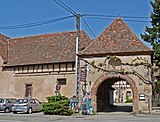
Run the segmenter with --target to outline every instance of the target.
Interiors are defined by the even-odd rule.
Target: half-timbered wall
[[[24,66],[26,65],[20,66],[18,66],[14,67],[14,73],[17,74],[32,74],[41,73],[45,73],[60,72],[70,72],[75,70],[74,67],[74,63],[58,63],[56,64],[44,64],[36,65],[32,65]]]
[[[46,97],[51,96],[56,94],[55,91],[55,86],[58,82],[63,80],[65,82],[59,82],[61,83],[61,87],[60,92],[61,94],[66,96],[69,97],[73,96],[74,92],[74,78],[75,66],[74,62],[68,62],[66,63],[46,64],[40,64],[34,65],[9,67],[4,67],[1,72],[0,83],[4,85],[0,85],[1,92],[0,93],[0,97],[7,97],[24,98],[26,95],[26,88],[28,85],[32,88],[31,91],[31,97],[36,98],[37,98],[42,101],[46,101]]]

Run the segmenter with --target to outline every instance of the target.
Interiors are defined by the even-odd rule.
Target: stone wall
[[[38,99],[42,101],[46,101],[46,97],[53,95],[55,95],[55,86],[59,78],[60,79],[66,79],[66,84],[61,87],[60,93],[65,96],[70,97],[74,95],[74,90],[75,70],[74,62],[69,63],[45,64],[41,64],[26,66],[5,67],[1,68],[0,75],[0,87],[1,91],[0,93],[0,97],[6,97],[25,98],[25,84],[32,84],[32,97]],[[87,64],[87,75],[86,79],[87,83],[87,91],[91,92],[92,105],[96,111],[97,102],[96,104],[97,99],[96,96],[97,90],[100,84],[105,81],[109,81],[110,78],[114,79],[120,78],[128,82],[131,86],[133,94],[133,112],[148,111],[149,104],[147,103],[151,101],[150,97],[152,94],[152,88],[148,81],[152,81],[151,78],[151,69],[147,68],[142,65],[133,66],[127,65],[123,65],[113,66],[109,64],[109,59],[106,60],[106,57],[95,57],[97,58],[91,57],[93,58],[85,58],[83,59],[89,62],[96,62],[93,64],[100,67],[106,70],[119,70],[123,69],[125,71],[132,72],[133,70],[139,73],[143,77],[141,78],[134,74],[124,74],[113,72],[97,71],[97,69],[92,67],[91,65]],[[148,55],[140,55],[136,56],[132,55],[130,56],[115,56],[124,64],[128,63],[129,64],[133,64],[137,62],[146,62],[151,63],[151,57]],[[145,94],[145,100],[139,100],[139,94]],[[87,62],[81,61],[81,67],[85,65]],[[3,58],[0,59],[0,64],[3,65]],[[82,89],[80,86],[80,97],[82,94]],[[138,56],[139,60],[135,60]],[[81,81],[80,84],[84,84]]]
[[[66,80],[66,84],[61,85],[60,93],[65,96],[69,97],[73,96],[74,92],[74,63],[63,63],[59,64],[51,64],[23,66],[9,67],[3,68],[1,72],[0,73],[0,87],[1,91],[0,93],[0,97],[7,97],[24,98],[25,96],[25,90],[26,84],[31,84],[32,86],[32,97],[35,98],[36,98],[42,101],[46,101],[46,97],[50,96],[55,95],[55,86],[57,83],[59,78],[60,79],[64,79]]]
[[[144,66],[145,65],[140,65],[134,66],[126,65],[127,63],[130,64],[135,64],[138,62],[142,62],[146,63],[151,64],[151,59],[150,55],[142,55],[134,56],[136,55],[133,55],[129,56],[115,56],[119,59],[120,59],[122,64],[126,64],[125,65],[113,66],[109,64],[109,59],[106,60],[106,57],[101,57],[97,58],[91,57],[93,58],[87,58],[83,59],[86,60],[90,63],[93,63],[94,61],[94,65],[98,67],[101,67],[101,69],[106,69],[104,70],[105,71],[101,70],[97,71],[97,68],[93,68],[92,66],[88,64],[87,70],[88,69],[86,81],[87,81],[87,84],[91,84],[87,86],[87,90],[91,92],[92,101],[94,105],[93,105],[95,108],[96,110],[96,87],[99,87],[100,84],[102,84],[97,82],[102,82],[108,79],[113,78],[120,78],[127,81],[131,86],[131,88],[133,92],[133,111],[136,112],[146,111],[152,108],[148,108],[148,102],[151,101],[147,99],[152,95],[152,89],[151,85],[148,81],[152,82],[151,75],[151,69]],[[127,74],[112,72],[107,72],[105,70],[116,71],[120,71],[122,68],[124,70],[121,70],[125,72],[129,72],[136,71],[141,77],[137,76],[139,75],[131,74]],[[139,94],[141,94],[141,93],[145,94],[145,100],[139,100]],[[87,63],[85,61],[81,61],[81,67]],[[106,65],[101,65],[104,64]]]

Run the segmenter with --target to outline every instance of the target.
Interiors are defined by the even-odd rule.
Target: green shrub
[[[64,96],[58,95],[59,96],[55,96],[47,97],[48,102],[54,102],[62,100],[68,100],[68,98]]]
[[[73,114],[73,111],[69,109],[69,101],[67,97],[59,95],[60,96],[55,96],[47,97],[48,102],[44,103],[43,104],[42,108],[42,112],[47,115],[64,115],[69,116]]]
[[[125,103],[132,103],[132,99],[127,95],[126,94]]]

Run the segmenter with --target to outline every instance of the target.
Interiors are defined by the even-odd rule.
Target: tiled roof
[[[9,38],[5,36],[0,34],[1,39],[0,40],[0,52],[1,56],[8,62],[3,66],[29,65],[32,64],[57,63],[64,62],[70,62],[75,61],[76,39],[76,32],[62,32],[58,33],[48,34],[33,36],[26,37],[20,38],[10,39],[8,47],[7,45],[7,41],[3,41]],[[96,56],[101,55],[99,56],[110,55],[117,55],[144,54],[151,54],[152,50],[143,44],[141,41],[122,20],[121,18],[118,18],[113,21],[111,25],[102,32],[99,37],[98,37],[93,41],[91,43],[91,41],[87,34],[83,31],[80,32],[80,50],[79,55],[84,56]],[[8,50],[8,56],[7,53],[7,48]]]
[[[0,40],[6,40],[10,38],[2,34],[0,34]]]
[[[6,61],[7,63],[7,47],[8,49],[7,43],[7,39],[8,39],[10,38],[2,34],[0,34],[0,57],[1,55],[5,63]]]
[[[85,56],[101,55],[105,55],[110,54],[110,55],[115,54],[127,54],[127,55],[132,53],[133,54],[137,54],[141,52],[141,54],[145,53],[151,53],[152,51],[151,49],[144,45],[141,41],[131,30],[121,18],[117,18],[101,33],[99,37],[94,40],[89,46],[79,53],[80,55]]]
[[[6,66],[25,65],[34,64],[51,63],[55,63],[66,62],[75,61],[76,36],[76,32],[63,32],[59,33],[47,34],[44,35],[32,36],[21,38],[10,39],[9,44],[9,57],[8,62]],[[90,40],[87,34],[83,31],[81,31],[80,34],[81,38],[80,45],[80,50],[85,48],[85,47],[89,45]]]

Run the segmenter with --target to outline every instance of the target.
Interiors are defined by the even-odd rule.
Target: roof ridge
[[[91,46],[92,46],[92,42],[93,43],[102,35],[104,31],[108,29],[114,22],[116,19],[120,19],[122,18],[118,17],[108,25],[107,28],[100,33],[99,36],[94,39],[91,39],[91,43],[83,50],[79,52],[82,53],[86,50]]]
[[[104,31],[108,30],[111,25],[117,20],[119,19],[122,20],[123,23],[123,21],[121,17],[118,17],[108,25],[99,35],[95,40],[102,35]]]
[[[120,20],[122,23],[123,21],[123,23],[134,36],[135,37],[139,40],[140,43],[141,41],[141,44],[144,44],[142,45],[151,50],[148,46],[146,46],[142,41],[134,32],[122,19],[121,17],[118,17],[110,24],[109,25],[98,37],[97,38],[101,36],[102,33],[103,36],[103,33],[108,31],[109,27],[113,26],[111,25],[115,23],[113,22],[115,22]]]
[[[11,38],[5,35],[0,33],[0,40],[8,41],[6,40]]]
[[[45,34],[36,36],[32,36],[23,38],[16,39],[11,40],[10,46],[9,49],[9,59],[7,63],[8,66],[19,65],[35,64],[44,63],[49,63],[66,62],[75,61],[76,49],[76,31],[71,31],[67,32],[62,32],[49,34]],[[85,31],[81,30],[80,34],[81,36],[81,40],[79,43],[79,49],[81,50],[89,44],[90,40],[90,39]]]
[[[139,41],[140,42],[142,43],[140,44],[144,44],[142,45],[151,50],[152,50],[152,49],[145,45],[142,41],[134,32],[124,21],[120,18],[123,23],[124,23],[127,28],[128,26],[129,31],[131,31],[131,32]]]
[[[93,41],[82,51],[80,53],[84,54],[88,54],[97,53],[95,54],[104,53],[114,53],[119,51],[122,52],[129,52],[148,51],[152,51],[150,48],[145,45],[142,41],[132,30],[120,17],[118,17],[108,26],[107,27],[107,28],[103,30],[101,34]],[[94,47],[96,46],[97,48]]]
[[[61,34],[72,33],[76,33],[76,31],[66,31],[64,32],[60,32],[50,33],[44,34],[34,35],[21,37],[13,38],[11,38],[11,40],[18,39],[31,38],[37,37],[41,37],[44,36],[42,37],[52,35]],[[86,32],[83,30],[79,31],[82,32]]]

